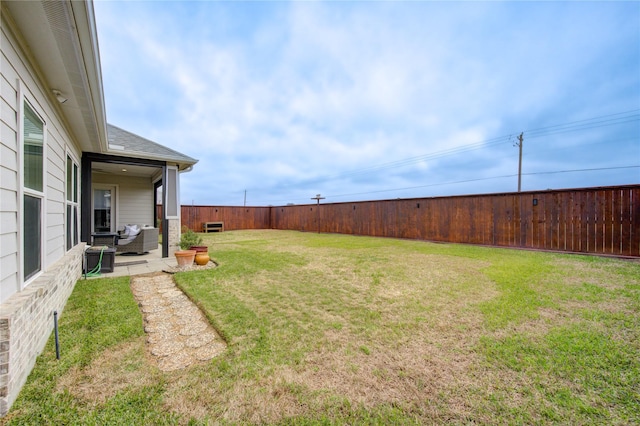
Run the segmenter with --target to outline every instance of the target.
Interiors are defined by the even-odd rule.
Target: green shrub
[[[182,250],[186,250],[193,246],[197,246],[202,245],[202,237],[194,232],[186,226],[183,226],[182,231],[181,237],[179,245]]]

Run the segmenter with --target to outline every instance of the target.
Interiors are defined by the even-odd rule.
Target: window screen
[[[24,108],[24,187],[40,192],[43,192],[43,144],[44,138],[43,123],[33,111],[25,101]]]

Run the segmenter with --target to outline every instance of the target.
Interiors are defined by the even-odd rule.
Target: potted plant
[[[182,228],[181,238],[179,244],[181,250],[176,251],[174,254],[177,260],[178,266],[182,267],[189,266],[193,263],[196,256],[196,251],[190,248],[194,245],[202,244],[202,238],[196,234],[186,226]]]
[[[192,265],[195,259],[196,254],[195,250],[178,250],[174,252],[177,263],[179,267],[184,267]]]
[[[202,244],[202,237],[189,229],[185,230],[185,238],[186,242],[190,244],[189,249],[191,250],[195,250],[196,254],[194,260],[197,265],[206,265],[210,260],[208,250],[208,246]]]

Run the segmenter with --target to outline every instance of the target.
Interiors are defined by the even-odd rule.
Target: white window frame
[[[80,211],[80,178],[81,174],[80,167],[80,163],[71,150],[67,147],[65,151],[65,196],[64,225],[65,239],[64,244],[67,252],[80,243],[80,224],[81,220]],[[67,176],[67,162],[70,158],[77,171],[77,175],[72,177],[75,181],[75,197],[69,200]],[[74,229],[75,235],[71,235],[71,246],[67,248],[67,237],[68,239],[67,230],[69,229],[69,225],[68,221],[73,219],[68,217],[67,210],[70,205],[75,210],[78,220],[75,231]],[[74,185],[72,181],[72,189]]]
[[[21,290],[25,288],[35,280],[43,273],[45,265],[46,239],[46,211],[47,199],[46,194],[47,184],[48,133],[47,124],[41,112],[41,108],[36,107],[37,103],[30,93],[27,93],[21,80],[18,80],[18,98],[19,102],[18,119],[19,136],[18,145],[18,166],[19,170],[18,201],[18,214],[19,264],[18,266],[20,286]],[[43,174],[42,191],[38,191],[25,187],[24,171],[24,135],[25,137],[24,120],[25,115],[24,106],[27,102],[30,108],[37,116],[41,120],[43,127],[42,170]],[[24,277],[25,272],[24,263],[25,257],[24,246],[25,242],[24,217],[25,212],[24,201],[25,195],[40,199],[41,204],[40,217],[40,269],[27,279]]]

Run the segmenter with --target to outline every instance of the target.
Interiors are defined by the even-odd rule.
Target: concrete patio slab
[[[115,253],[115,264],[113,272],[103,272],[98,276],[86,277],[89,278],[114,277],[138,275],[160,272],[173,269],[177,267],[177,263],[175,257],[162,258],[162,247],[158,245],[158,249],[149,251],[143,255],[119,253]]]

